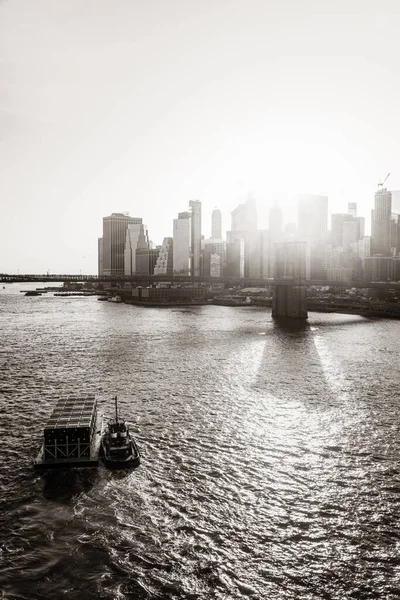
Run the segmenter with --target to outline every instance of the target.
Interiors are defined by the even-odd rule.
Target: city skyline
[[[99,236],[102,216],[121,210],[141,215],[154,242],[161,245],[164,235],[171,235],[170,222],[190,198],[201,198],[206,237],[211,210],[218,205],[224,216],[223,232],[229,230],[229,213],[252,190],[258,204],[259,228],[267,228],[268,208],[278,199],[289,214],[296,192],[328,195],[330,212],[344,212],[348,202],[355,202],[368,221],[377,182],[392,171],[387,187],[400,190],[400,177],[393,162],[400,152],[400,129],[397,36],[400,19],[395,2],[336,2],[334,7],[309,1],[272,6],[262,1],[199,4],[175,0],[167,4],[157,1],[149,5],[117,0],[111,12],[109,1],[55,3],[48,0],[17,0],[0,4],[0,31],[2,46],[0,113],[2,176],[0,180],[2,207],[0,226],[0,258],[2,270],[95,271],[97,258],[95,239]],[[390,93],[382,93],[382,85],[390,87]]]
[[[333,232],[331,220],[332,215],[343,217],[352,213],[352,206],[356,205],[358,217],[364,219],[368,226],[363,235],[371,236],[371,221],[370,217],[374,204],[374,200],[366,215],[361,215],[356,202],[351,202],[339,213],[333,213],[329,208],[329,197],[318,194],[298,194],[296,198],[296,206],[285,216],[285,207],[276,202],[270,205],[264,205],[263,208],[267,210],[267,215],[257,224],[257,232],[270,231],[270,216],[278,209],[282,215],[282,226],[289,225],[299,226],[298,219],[298,211],[303,197],[309,197],[313,199],[324,198],[327,202],[327,231]],[[231,222],[234,216],[249,199],[254,202],[257,218],[259,214],[259,204],[251,191],[237,205],[231,209],[228,216],[218,209],[215,205],[209,213],[202,217],[200,222],[202,231],[202,236],[204,240],[212,239],[212,222],[214,211],[221,212],[222,232],[222,239],[226,241],[229,237]],[[152,223],[144,225],[149,243],[154,247],[162,247],[165,238],[173,237],[174,221],[177,220],[172,218],[170,223],[167,223],[160,242],[154,240],[152,234]],[[102,243],[101,228],[98,228],[100,232],[97,236],[94,244],[95,250],[94,266],[92,270],[85,270],[81,268],[74,272],[85,274],[92,274],[99,271],[99,258],[100,250],[99,243]],[[120,212],[112,211],[109,216],[102,216],[101,220],[109,220],[115,215],[120,217],[125,216],[131,223],[143,223],[143,218],[137,213],[133,214],[129,211]],[[60,272],[55,269],[40,269],[36,271],[24,271],[33,273]],[[12,273],[23,272],[23,269],[4,269],[0,268],[0,272]],[[177,214],[186,215],[188,205],[194,200],[189,200],[183,205],[183,209]],[[400,193],[399,191],[378,187],[376,191],[388,191],[395,196]],[[202,200],[197,198],[201,206],[203,206]]]

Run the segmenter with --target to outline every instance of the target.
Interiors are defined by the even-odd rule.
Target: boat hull
[[[73,457],[66,459],[54,459],[50,460],[45,458],[44,444],[42,445],[33,465],[35,470],[59,469],[80,468],[93,468],[98,467],[99,461],[99,455],[101,447],[101,437],[98,431],[96,432],[92,441],[90,456],[84,457]]]
[[[136,469],[140,464],[140,454],[138,449],[132,441],[132,451],[130,455],[125,458],[119,457],[112,457],[111,455],[109,446],[103,440],[101,446],[101,457],[106,467],[113,469]]]

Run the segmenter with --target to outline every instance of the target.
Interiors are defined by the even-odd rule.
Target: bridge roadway
[[[215,284],[221,283],[231,286],[254,287],[265,287],[279,285],[299,285],[308,287],[315,286],[323,286],[340,288],[344,289],[357,288],[400,289],[400,281],[396,282],[337,281],[317,280],[299,280],[295,278],[279,279],[265,279],[221,277],[191,277],[183,275],[177,275],[169,276],[163,275],[105,276],[88,275],[60,274],[10,274],[0,273],[0,283],[25,282],[49,283],[60,282],[68,283],[79,282],[105,282],[118,284],[129,283],[147,285],[158,282],[177,284],[192,284],[196,283]]]

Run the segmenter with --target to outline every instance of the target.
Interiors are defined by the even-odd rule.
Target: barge
[[[34,464],[35,469],[45,469],[83,467],[97,467],[99,463],[99,456],[102,426],[97,410],[97,403],[94,395],[70,396],[58,399],[51,415],[44,428],[42,445]]]

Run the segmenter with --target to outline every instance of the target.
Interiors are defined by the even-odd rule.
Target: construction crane
[[[378,185],[378,189],[380,187],[382,188],[384,184],[390,175],[390,173],[388,173],[388,174],[384,180],[383,182],[379,181]]]

